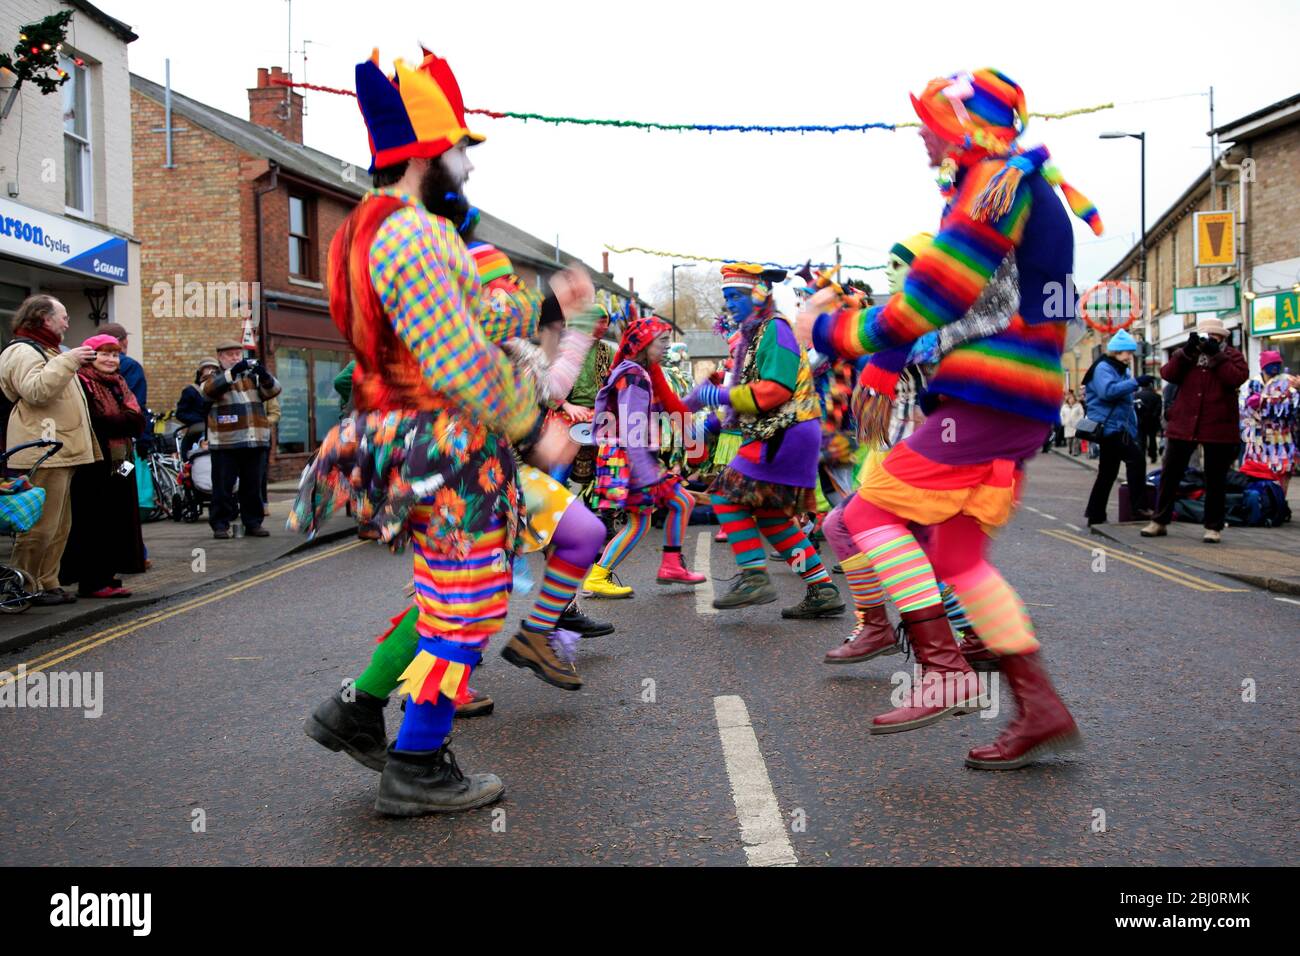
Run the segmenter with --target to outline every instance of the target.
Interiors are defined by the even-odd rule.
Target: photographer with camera
[[[270,443],[271,427],[265,403],[280,393],[281,386],[266,368],[251,357],[245,357],[243,347],[239,342],[228,340],[217,345],[216,354],[222,370],[204,381],[201,387],[203,397],[212,402],[207,418],[207,435],[212,457],[213,498],[210,513],[210,524],[215,540],[232,538],[231,522],[238,512],[246,535],[264,537],[270,534],[263,526],[262,486]],[[237,480],[239,485],[239,501],[236,507],[234,487]]]
[[[1240,438],[1238,391],[1250,376],[1243,354],[1228,343],[1228,332],[1221,319],[1202,319],[1186,344],[1175,351],[1160,372],[1163,379],[1179,387],[1169,409],[1166,428],[1166,450],[1161,477],[1158,507],[1154,519],[1140,531],[1144,537],[1164,536],[1179,495],[1180,486],[1195,448],[1199,444],[1204,448],[1204,542],[1220,543],[1225,516],[1226,476],[1237,454]]]

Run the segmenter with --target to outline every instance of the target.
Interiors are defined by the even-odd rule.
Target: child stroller
[[[193,523],[201,520],[205,506],[210,511],[212,500],[212,454],[204,437],[189,444],[184,431],[176,432],[177,452],[183,462],[179,477],[179,505],[173,509],[173,520]]]
[[[39,466],[63,447],[61,441],[44,439],[24,443],[0,452],[0,470],[6,467],[10,456],[19,451],[31,448],[44,448],[48,449],[25,473],[12,478],[0,477],[0,532],[16,538],[17,534],[29,531],[41,519],[46,493],[44,489],[33,485],[32,478]],[[19,613],[27,610],[33,600],[40,593],[31,575],[24,570],[0,563],[0,613]]]

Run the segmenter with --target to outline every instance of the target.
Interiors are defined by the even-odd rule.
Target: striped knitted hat
[[[1050,154],[1044,145],[1027,151],[1016,143],[1028,122],[1024,91],[1017,83],[999,71],[987,68],[970,73],[960,73],[931,80],[920,95],[911,97],[914,108],[926,127],[956,148],[967,164],[988,157],[1006,159],[1006,164],[989,182],[971,209],[975,219],[985,221],[994,220],[1010,211],[1018,185],[1024,175],[1040,172],[1050,184],[1060,189],[1073,213],[1086,222],[1095,234],[1101,235],[1103,228],[1097,209],[1088,198],[1064,181],[1058,169],[1049,163]]]
[[[928,232],[922,232],[894,244],[888,252],[909,265],[912,264],[916,256],[925,251],[934,242],[934,235]]]

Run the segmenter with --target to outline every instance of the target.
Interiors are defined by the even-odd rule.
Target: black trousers
[[[1132,511],[1146,509],[1145,461],[1139,444],[1128,437],[1126,433],[1120,432],[1105,436],[1099,441],[1100,459],[1098,473],[1090,495],[1085,514],[1088,523],[1102,523],[1106,521],[1107,503],[1121,465],[1125,465]]]
[[[1221,531],[1225,523],[1226,476],[1237,454],[1239,443],[1207,443],[1201,443],[1204,450],[1205,507],[1204,526],[1207,530]],[[1198,443],[1190,440],[1167,439],[1159,493],[1159,504],[1155,520],[1161,524],[1169,524],[1172,520],[1174,507],[1178,497],[1179,487]]]
[[[262,486],[266,468],[266,450],[262,448],[243,448],[239,449],[218,449],[212,452],[212,471],[213,493],[209,522],[213,530],[226,530],[237,515],[242,516],[242,523],[246,531],[261,527],[263,519]],[[237,479],[239,484],[237,505],[234,487]]]
[[[1139,427],[1139,445],[1153,464],[1159,460],[1158,444],[1158,429],[1144,429]]]

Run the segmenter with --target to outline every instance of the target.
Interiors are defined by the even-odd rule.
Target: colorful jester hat
[[[966,166],[986,158],[1005,159],[1005,166],[990,181],[973,206],[974,217],[983,221],[1000,217],[1010,211],[1019,182],[1024,175],[1040,172],[1047,181],[1061,190],[1072,211],[1100,236],[1103,227],[1094,204],[1062,179],[1060,172],[1048,162],[1051,156],[1045,146],[1026,151],[1017,142],[1027,125],[1028,117],[1023,88],[1001,72],[989,68],[932,79],[920,95],[911,96],[914,109],[927,128],[957,149],[957,163]],[[953,187],[940,176],[947,194]]]
[[[724,291],[729,288],[749,289],[756,306],[762,306],[769,300],[773,285],[785,281],[787,270],[768,268],[756,263],[728,263],[721,266],[722,286]]]
[[[466,128],[462,96],[453,72],[446,62],[423,48],[423,61],[414,69],[401,59],[395,60],[393,77],[386,76],[379,65],[378,49],[374,50],[370,59],[357,65],[355,72],[357,99],[368,131],[372,160],[370,172],[414,157],[436,158],[466,138],[477,145],[486,138]]]

